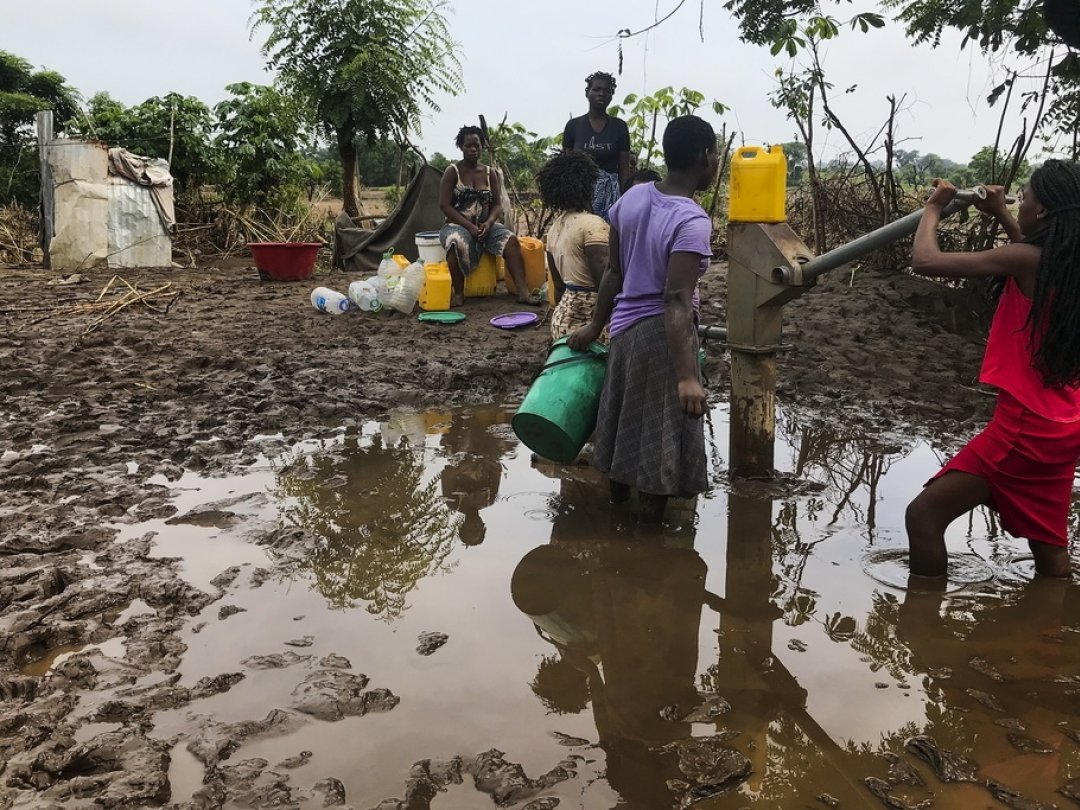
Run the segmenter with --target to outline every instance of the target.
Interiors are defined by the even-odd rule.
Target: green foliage
[[[527,234],[539,236],[545,233],[553,214],[544,207],[537,194],[532,193],[536,188],[536,174],[548,159],[560,149],[561,136],[543,137],[529,130],[522,123],[508,123],[504,121],[488,131],[489,162],[502,170],[505,187],[511,204],[511,210],[504,213],[505,221],[516,224],[524,221]]]
[[[54,129],[63,132],[64,124],[78,111],[79,97],[76,91],[68,86],[64,77],[53,71],[44,70],[35,72],[29,62],[7,51],[0,50],[0,143],[10,145],[19,143],[28,135],[36,113],[43,110],[52,110],[54,114]]]
[[[993,146],[984,146],[971,159],[968,166],[972,179],[969,184],[978,183],[1001,184],[1012,167],[1007,155],[995,150]],[[1022,185],[1031,174],[1029,162],[1025,159],[1020,161],[1012,186]]]
[[[153,97],[133,107],[126,107],[106,93],[98,93],[90,99],[86,112],[72,123],[72,131],[79,136],[100,140],[111,146],[121,146],[135,153],[168,160],[171,151],[170,169],[180,194],[193,193],[202,185],[220,183],[223,179],[223,155],[215,139],[216,119],[209,107],[197,98],[170,93],[162,97]]]
[[[429,161],[430,165],[439,170],[445,170],[451,163],[450,159],[440,152],[436,152],[430,157]]]
[[[426,111],[439,112],[437,96],[443,92],[455,94],[461,90],[460,66],[441,5],[430,0],[341,0],[332,3],[321,0],[262,0],[253,18],[253,31],[263,27],[268,35],[262,50],[269,67],[277,72],[282,86],[301,102],[310,119],[336,140],[342,158],[346,211],[357,215],[355,196],[356,147],[361,140],[371,144],[383,137],[402,144],[420,130],[422,116]]]
[[[305,142],[298,109],[292,100],[274,88],[245,82],[226,86],[226,90],[233,96],[215,106],[219,132],[215,141],[217,148],[228,157],[223,174],[223,186],[226,198],[233,203],[247,203],[286,209],[295,206],[301,189],[311,172],[300,151]]]
[[[324,146],[306,148],[303,155],[304,177],[304,186],[310,201],[317,189],[325,187],[329,194],[336,197],[340,197],[342,193],[342,168],[340,160],[336,152]]]
[[[488,133],[488,146],[492,162],[508,173],[507,182],[509,187],[519,192],[535,188],[535,175],[546,161],[560,149],[561,136],[543,137],[529,130],[519,122],[509,123],[504,122],[491,128]]]
[[[0,204],[16,202],[29,207],[37,206],[40,185],[37,154],[32,127],[37,111],[53,110],[55,131],[62,132],[66,123],[78,110],[79,96],[60,74],[50,70],[35,71],[29,62],[7,51],[0,50]]]
[[[1016,71],[1048,78],[1045,118],[1041,123],[1053,148],[1062,137],[1075,156],[1080,150],[1080,142],[1076,134],[1080,124],[1080,53],[1059,48],[1048,59],[1044,48],[1059,41],[1046,25],[1043,3],[1009,0],[880,0],[880,10],[894,13],[914,43],[938,47],[946,30],[963,33],[962,48],[972,43],[984,52],[1015,56],[1020,61]],[[784,52],[793,57],[806,47],[810,38],[824,42],[838,35],[842,24],[826,14],[823,8],[829,5],[818,0],[728,0],[723,4],[738,20],[741,38],[750,43],[768,46],[774,55]],[[848,21],[851,28],[865,32],[885,26],[885,18],[877,12],[858,13]],[[991,106],[1000,99],[1012,82],[1011,76],[989,91],[987,101]],[[1022,107],[1035,104],[1042,99],[1042,92],[1030,92],[1021,99]],[[835,0],[831,5],[843,7],[841,0]]]
[[[422,0],[342,0],[332,3],[315,0],[263,0],[254,17],[255,28],[264,27],[269,33],[263,48],[269,67],[279,72],[282,82],[306,102],[320,124],[334,134],[344,131],[369,139],[384,135],[400,140],[419,130],[424,109],[439,112],[435,97],[440,92],[458,93],[462,87],[452,38],[438,7]]]
[[[808,164],[808,151],[805,143],[801,141],[792,141],[781,144],[786,159],[787,169],[787,185],[792,186],[799,184],[802,180]]]
[[[659,89],[652,94],[641,96],[630,94],[625,97],[621,105],[611,105],[609,113],[626,121],[630,132],[631,153],[637,156],[641,164],[652,164],[654,156],[659,154],[658,145],[666,121],[679,116],[695,114],[706,100],[701,92],[684,87],[676,91],[670,86]],[[723,115],[729,108],[718,101],[713,101],[711,107],[714,114]]]
[[[358,156],[357,168],[360,180],[364,186],[373,187],[394,185],[406,182],[412,174],[423,162],[420,155],[408,149],[404,150],[391,139],[381,138],[364,145]]]

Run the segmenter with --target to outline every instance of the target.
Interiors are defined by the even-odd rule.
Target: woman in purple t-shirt
[[[718,168],[715,134],[710,124],[695,116],[673,118],[662,135],[667,178],[659,183],[634,186],[610,209],[609,267],[602,279],[592,322],[569,337],[569,346],[580,350],[596,339],[610,319],[610,352],[594,441],[594,465],[610,477],[612,501],[623,502],[636,487],[642,507],[641,520],[651,523],[661,521],[668,497],[691,497],[709,488],[702,419],[707,406],[697,358],[697,281],[707,268],[711,254],[711,220],[693,198],[693,193],[709,188]]]

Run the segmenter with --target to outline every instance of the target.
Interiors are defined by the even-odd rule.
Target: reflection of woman
[[[546,659],[534,685],[545,705],[557,711],[571,711],[583,706],[582,684],[586,682],[600,743],[607,756],[607,780],[631,808],[671,807],[674,800],[667,780],[681,776],[668,755],[657,750],[661,745],[690,736],[690,724],[663,718],[662,710],[675,704],[688,710],[700,702],[695,685],[700,617],[704,597],[705,563],[693,549],[674,549],[645,544],[629,545],[600,543],[593,546],[594,554],[575,553],[559,545],[542,546],[528,553],[515,570],[510,587],[516,606],[530,617],[540,633],[560,651],[559,673],[551,659]]]
[[[593,190],[599,171],[594,161],[584,153],[572,152],[555,156],[544,165],[537,176],[540,195],[545,206],[558,212],[549,229],[546,237],[549,265],[556,288],[558,303],[551,316],[551,334],[553,340],[557,340],[590,323],[597,298],[598,287],[608,262],[608,225],[591,211]],[[606,343],[606,329],[599,339]]]
[[[916,677],[928,677],[926,723],[921,732],[946,749],[961,751],[981,766],[980,776],[996,779],[1034,799],[1076,774],[1076,747],[1054,744],[1061,739],[1062,725],[1076,717],[1074,686],[1063,674],[1077,672],[1077,651],[1067,632],[1076,619],[1080,588],[1068,581],[1036,576],[1018,591],[998,592],[977,602],[946,597],[946,582],[912,577],[896,616],[896,639],[890,648],[909,651],[904,666]],[[1028,751],[1038,749],[1043,742],[1057,751],[1040,751],[1033,757]],[[1002,719],[1014,718],[1009,726]],[[1030,806],[1052,806],[1032,802]]]
[[[453,456],[441,473],[441,492],[452,507],[464,516],[459,529],[459,539],[466,545],[479,545],[486,538],[486,526],[479,512],[496,502],[503,473],[501,458],[509,449],[509,443],[493,434],[491,428],[503,421],[503,412],[499,410],[481,410],[469,415],[455,415],[441,445]]]
[[[523,257],[516,236],[497,220],[501,213],[499,177],[490,167],[479,162],[484,135],[478,126],[466,126],[459,131],[455,142],[462,152],[462,160],[450,165],[443,174],[440,186],[440,207],[447,220],[440,232],[440,242],[445,249],[453,286],[452,306],[460,306],[464,301],[464,278],[475,270],[484,252],[503,257],[518,292],[518,303],[538,306],[541,302],[538,296],[530,294],[526,284]]]
[[[595,160],[600,170],[594,188],[592,211],[605,219],[608,209],[615,203],[626,186],[630,175],[630,140],[628,127],[625,122],[608,114],[607,109],[611,103],[616,84],[615,78],[609,73],[596,72],[586,78],[586,95],[589,105],[589,113],[568,121],[564,129],[563,140],[563,151],[583,151]]]

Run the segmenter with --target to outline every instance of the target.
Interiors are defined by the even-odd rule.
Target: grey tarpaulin
[[[176,223],[173,203],[172,178],[167,161],[135,155],[122,148],[110,148],[108,152],[109,166],[109,174],[116,176],[123,177],[149,189],[154,206],[166,232],[173,233]]]
[[[419,256],[414,239],[418,232],[439,230],[446,220],[439,207],[439,187],[443,172],[426,164],[410,182],[400,203],[377,228],[370,230],[356,227],[344,211],[335,221],[335,241],[334,262],[337,267],[354,272],[375,272],[384,253],[390,248],[414,261]]]

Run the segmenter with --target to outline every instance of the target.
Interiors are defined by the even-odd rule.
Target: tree
[[[40,184],[37,155],[33,145],[32,127],[35,115],[39,111],[52,110],[54,114],[54,127],[56,131],[63,131],[67,122],[78,112],[79,97],[76,91],[68,86],[64,77],[53,71],[44,70],[35,72],[29,62],[9,52],[0,50],[0,203],[12,201],[28,206],[37,205]]]
[[[111,146],[120,146],[141,155],[166,159],[180,193],[192,193],[205,184],[217,184],[221,179],[222,155],[214,140],[216,125],[215,117],[208,106],[196,98],[170,93],[162,97],[153,97],[133,107],[126,107],[106,93],[98,93],[91,98],[84,115],[74,123],[72,129],[76,134],[102,141]]]
[[[450,159],[440,152],[436,152],[429,158],[429,164],[440,171],[446,169],[451,163]]]
[[[1007,179],[1011,180],[1010,185],[1016,187],[1018,180],[1022,184],[1023,180],[1030,176],[1030,168],[1027,159],[1019,160],[1014,174],[1012,163],[1007,156],[996,150],[991,146],[984,146],[971,158],[968,167],[973,182],[980,183],[1001,184]]]
[[[66,79],[57,72],[45,70],[35,72],[29,62],[7,51],[0,50],[0,144],[15,145],[28,133],[37,112],[47,110],[54,111],[54,126],[57,131],[62,131],[66,122],[78,114],[79,96],[75,90],[67,86]]]
[[[791,186],[798,185],[802,180],[802,176],[807,167],[808,161],[808,152],[806,144],[801,141],[797,140],[781,144],[786,159],[787,167],[787,184]]]
[[[370,143],[382,135],[402,144],[419,131],[424,110],[440,111],[435,99],[437,92],[458,93],[462,88],[460,64],[441,9],[443,4],[432,0],[262,0],[253,18],[253,31],[265,27],[269,33],[262,50],[270,68],[277,71],[282,85],[304,104],[312,118],[336,144],[342,164],[344,208],[352,216],[359,215],[356,187],[358,143],[361,138]]]
[[[215,143],[228,158],[224,185],[227,198],[234,202],[290,208],[295,205],[308,170],[300,150],[305,143],[299,112],[294,102],[274,88],[245,82],[228,85],[226,89],[233,97],[215,106],[219,132]]]
[[[959,0],[880,0],[881,10],[894,12],[916,44],[938,46],[945,30],[963,32],[962,48],[971,43],[990,53],[1015,54],[1021,63],[1017,70],[988,94],[987,102],[992,105],[1002,97],[1009,98],[1008,92],[1016,73],[1030,72],[1045,79],[1044,91],[1025,95],[1021,103],[1046,102],[1034,128],[1041,125],[1069,140],[1075,158],[1080,155],[1080,53],[1059,47],[1047,53],[1047,46],[1061,45],[1060,35],[1065,33],[1059,24],[1059,35],[1050,30],[1044,17],[1044,3],[1030,3],[1019,0],[997,0],[990,2]],[[818,0],[727,0],[723,5],[738,18],[741,38],[751,43],[772,46],[774,53],[785,47],[793,54],[801,21],[825,14]],[[885,22],[879,14],[859,14],[851,22],[852,27],[876,27]],[[1073,9],[1069,13],[1074,29],[1076,16]],[[840,0],[834,0],[834,5],[843,6]]]
[[[358,157],[357,162],[358,172],[364,186],[377,187],[394,185],[407,181],[408,178],[422,162],[421,156],[410,149],[404,149],[392,140],[387,138],[381,138],[368,143]]]
[[[654,154],[658,154],[657,143],[667,121],[675,117],[696,113],[705,100],[704,93],[684,87],[676,91],[670,85],[647,95],[628,94],[621,105],[613,105],[609,110],[611,115],[625,119],[630,132],[631,154],[636,155],[643,166],[651,166]],[[729,109],[718,101],[712,101],[712,110],[717,115],[721,115]]]

